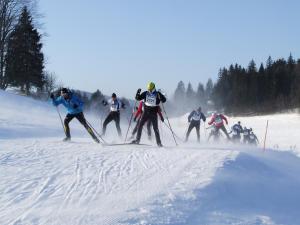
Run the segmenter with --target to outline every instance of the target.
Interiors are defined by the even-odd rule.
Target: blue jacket
[[[52,100],[52,102],[54,106],[59,106],[57,105],[63,104],[67,109],[68,114],[77,114],[82,112],[83,111],[83,107],[84,103],[75,95],[71,93],[70,92],[70,97],[69,99],[65,99],[61,96],[57,98]],[[76,106],[77,104],[77,108]]]
[[[201,120],[202,119],[205,123],[206,119],[205,115],[201,112],[195,110],[193,111],[192,111],[188,117],[188,122],[195,121],[200,122]]]

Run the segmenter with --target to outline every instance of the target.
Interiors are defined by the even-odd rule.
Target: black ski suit
[[[120,119],[120,111],[121,103],[116,98],[115,100],[111,99],[110,104],[110,112],[106,118],[103,124],[102,135],[105,135],[106,131],[106,128],[109,123],[114,120],[116,125],[117,131],[120,138],[121,136]],[[105,103],[104,104],[105,106]],[[106,104],[107,106],[107,103]]]
[[[158,123],[157,114],[159,110],[159,105],[161,101],[162,103],[166,102],[166,100],[165,96],[160,92],[155,90],[152,92],[146,91],[140,94],[139,90],[136,95],[136,100],[140,101],[144,100],[145,103],[144,108],[144,112],[142,115],[137,132],[136,143],[139,143],[141,138],[143,126],[148,120],[152,123],[154,132],[155,134],[157,145],[161,146],[161,141],[158,127]]]
[[[198,142],[200,142],[200,126],[201,118],[204,122],[206,121],[206,117],[205,116],[202,112],[194,110],[194,111],[191,112],[188,118],[188,122],[190,123],[188,130],[186,134],[186,138],[185,141],[187,141],[189,137],[190,133],[194,127],[196,129],[197,137]]]

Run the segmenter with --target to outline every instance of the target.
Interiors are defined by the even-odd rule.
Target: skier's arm
[[[62,102],[62,98],[60,95],[59,97],[55,99],[56,98],[52,98],[52,104],[55,106],[57,106],[61,104]]]
[[[215,119],[215,117],[212,117],[210,121],[209,120],[208,125],[212,125]]]
[[[146,93],[148,92],[144,91],[145,92],[141,93],[141,89],[138,89],[136,94],[135,99],[139,101],[146,99]]]
[[[162,93],[158,91],[158,97],[161,102],[164,103],[166,102],[166,98]]]
[[[102,103],[105,107],[106,106],[108,105],[108,102],[104,99],[103,98]]]
[[[158,115],[159,115],[162,122],[164,122],[164,118],[162,114],[162,112],[160,107],[158,107]]]
[[[189,114],[188,118],[188,122],[190,122],[192,117],[194,113],[194,111],[193,111]]]
[[[201,117],[204,122],[206,121],[206,119],[205,115],[201,112]]]
[[[228,121],[226,117],[223,115],[221,115],[221,117],[226,123],[228,126]]]

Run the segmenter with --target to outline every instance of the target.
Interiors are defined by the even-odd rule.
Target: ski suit
[[[116,98],[115,100],[111,99],[109,103],[110,106],[110,112],[106,118],[103,124],[102,135],[105,135],[106,131],[106,128],[109,123],[114,120],[116,125],[117,131],[120,138],[121,136],[120,119],[120,110],[121,106],[123,106],[120,101]],[[109,104],[106,102],[104,102],[104,106],[105,105]]]
[[[241,137],[241,133],[243,133],[243,129],[241,125],[240,124],[236,124],[232,126],[231,131],[230,133],[234,133],[232,135],[232,140],[234,141],[238,141],[236,142],[240,141]]]
[[[224,125],[223,119],[228,125],[228,123],[227,118],[222,114],[216,114],[218,115],[214,115],[208,123],[209,125],[213,125],[212,124],[216,127],[217,131],[220,129],[224,132],[227,138],[230,139],[229,135]]]
[[[143,127],[146,122],[149,121],[152,123],[156,139],[157,145],[161,146],[161,141],[159,132],[158,125],[157,115],[159,111],[159,106],[160,102],[166,102],[166,99],[164,95],[160,92],[155,90],[151,92],[150,91],[146,91],[142,93],[141,94],[139,89],[136,95],[136,100],[140,101],[143,100],[144,102],[144,111],[141,117],[140,122],[137,133],[136,141],[134,142],[139,143],[141,138],[142,132]]]
[[[144,110],[144,102],[142,101],[140,101],[138,108],[134,115],[134,121],[137,121],[136,125],[133,130],[132,132],[132,136],[134,136],[136,133],[138,129],[140,122],[142,114]],[[147,122],[147,131],[148,137],[150,140],[151,136],[151,122],[149,119]],[[161,120],[164,121],[164,118],[161,111],[161,109],[159,106],[158,111],[158,115],[159,115]]]
[[[188,117],[188,122],[190,123],[188,129],[187,134],[186,132],[186,137],[185,141],[187,141],[189,137],[190,133],[194,127],[196,129],[197,137],[198,142],[200,142],[200,126],[201,118],[204,122],[206,121],[206,117],[205,116],[202,112],[198,110],[193,110]]]
[[[67,140],[71,138],[69,124],[72,119],[75,118],[82,124],[92,137],[94,140],[98,142],[97,140],[98,140],[94,133],[87,123],[83,113],[83,107],[84,103],[75,95],[71,92],[68,93],[69,97],[67,98],[62,97],[64,96],[60,96],[55,99],[56,98],[51,99],[54,106],[57,106],[61,104],[65,106],[67,108],[67,112],[68,112],[64,120],[64,127]]]

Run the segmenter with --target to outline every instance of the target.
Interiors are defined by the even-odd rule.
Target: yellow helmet
[[[149,82],[151,83],[148,83],[147,87],[148,91],[152,91],[151,92],[155,89],[155,84],[153,82]]]

